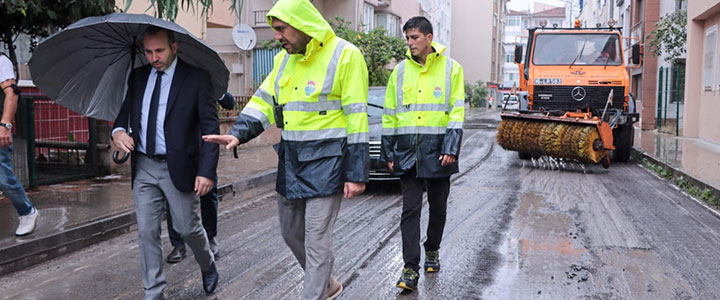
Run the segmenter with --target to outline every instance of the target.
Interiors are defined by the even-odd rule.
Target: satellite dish
[[[420,5],[421,9],[425,12],[429,12],[432,8],[432,3],[431,5],[430,0],[419,0]]]
[[[233,27],[232,33],[232,37],[234,42],[237,47],[243,50],[249,50],[253,49],[256,44],[256,34],[250,26],[246,24],[238,24]]]

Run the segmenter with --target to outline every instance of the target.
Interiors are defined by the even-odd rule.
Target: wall
[[[468,83],[473,83],[478,80],[482,80],[486,82],[491,81],[491,55],[493,45],[488,41],[492,41],[493,16],[492,1],[460,0],[452,0],[452,27],[455,31],[465,33],[463,34],[454,34],[451,36],[453,47],[450,55],[463,66],[465,79]]]
[[[204,39],[206,26],[205,17],[200,15],[196,16],[193,14],[192,10],[188,11],[179,10],[175,22],[200,39]],[[147,10],[150,6],[150,0],[133,0],[131,6],[127,12],[130,13],[154,15],[154,9]],[[125,7],[125,0],[121,0],[117,2],[117,6],[123,8]]]
[[[686,72],[685,109],[683,118],[684,136],[696,137],[714,142],[720,143],[720,118],[716,117],[720,109],[720,91],[716,85],[713,91],[703,91],[703,80],[702,71],[696,72]],[[703,52],[705,30],[714,25],[720,26],[720,1],[702,0],[693,0],[688,3],[687,70],[702,70],[703,66]],[[719,68],[717,62],[715,68],[715,82],[717,82]],[[716,62],[720,59],[716,50]]]

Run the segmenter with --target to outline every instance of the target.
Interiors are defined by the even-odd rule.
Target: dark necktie
[[[165,73],[161,71],[157,71],[157,77],[154,88],[152,93],[149,111],[148,116],[148,123],[146,132],[147,134],[146,139],[147,143],[146,148],[146,154],[149,156],[155,156],[155,151],[157,124],[157,116],[158,112],[159,100],[161,88],[161,76]]]

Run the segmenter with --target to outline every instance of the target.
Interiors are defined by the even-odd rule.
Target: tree
[[[648,36],[649,42],[649,49],[654,55],[659,56],[665,55],[665,61],[671,62],[686,53],[686,41],[687,11],[683,10],[679,10],[663,16],[656,24],[656,29],[651,32]]]
[[[208,15],[209,12],[212,12],[213,6],[213,0],[150,0],[150,8],[154,8],[155,13],[155,17],[172,21],[174,21],[180,8],[185,11],[191,9],[195,14],[199,8],[201,15]],[[239,20],[242,6],[244,1],[242,0],[229,0],[231,3],[231,10],[237,14]],[[127,0],[124,11],[128,10],[133,0]]]
[[[344,39],[358,47],[363,54],[368,68],[369,82],[369,86],[383,86],[387,84],[391,71],[384,67],[393,61],[391,60],[399,61],[405,58],[406,46],[404,40],[394,37],[388,36],[384,28],[378,27],[368,33],[358,32],[352,29],[351,23],[337,16],[334,20],[330,20],[330,23],[337,36]]]
[[[469,102],[472,107],[480,107],[484,106],[484,101],[487,97],[489,93],[485,83],[481,80],[477,80],[475,84],[470,84],[467,82],[465,82],[465,89],[466,101]]]
[[[46,37],[54,30],[65,27],[75,21],[88,16],[103,15],[113,12],[115,5],[114,0],[81,0],[69,1],[47,0],[0,0],[0,38],[8,50],[8,55],[15,69],[17,75],[17,59],[14,42],[19,34],[27,34],[34,42],[40,37]],[[35,44],[30,47],[34,48]]]

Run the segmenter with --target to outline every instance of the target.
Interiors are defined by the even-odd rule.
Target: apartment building
[[[718,32],[720,25],[720,0],[693,0],[688,2],[687,9],[688,16],[687,37],[687,58],[686,62],[688,70],[699,70],[694,72],[686,72],[685,102],[683,124],[684,136],[699,138],[720,144],[720,119],[715,115],[720,109],[720,69],[719,65],[720,59]]]
[[[472,83],[481,80],[486,83],[490,91],[489,97],[498,98],[498,90],[503,80],[502,73],[505,57],[505,52],[503,47],[505,15],[507,0],[478,1],[474,0],[453,0],[452,5],[452,27],[457,31],[452,36],[452,47],[451,56],[459,62],[464,68],[465,81]],[[463,34],[456,33],[463,32]]]

